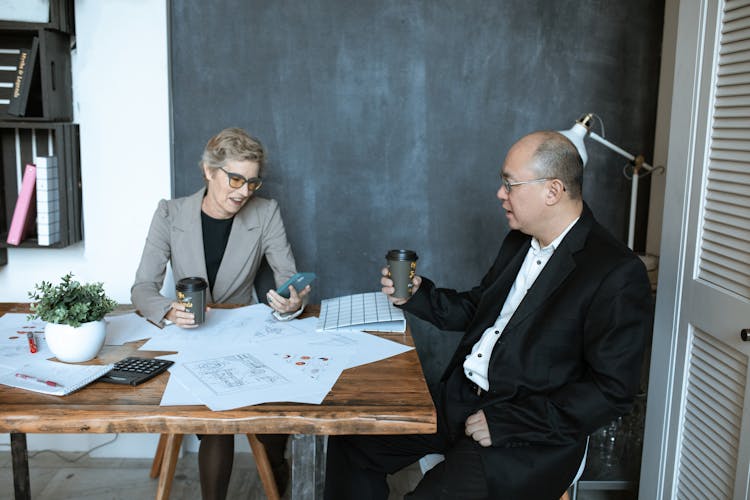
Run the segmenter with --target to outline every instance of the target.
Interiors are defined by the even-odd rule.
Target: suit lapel
[[[518,273],[530,246],[530,238],[527,238],[511,256],[495,280],[484,292],[478,305],[476,314],[471,326],[467,329],[467,333],[460,343],[473,345],[479,339],[486,328],[496,321]]]
[[[583,247],[591,226],[592,220],[590,210],[585,205],[579,220],[570,230],[564,238],[520,304],[511,318],[506,328],[513,328],[531,314],[541,307],[547,300],[576,268],[576,262],[573,255]]]
[[[226,299],[227,291],[236,289],[234,282],[247,276],[240,271],[247,267],[247,262],[260,237],[260,218],[253,198],[251,198],[235,217],[225,251],[216,276],[213,288],[213,296],[218,303]]]
[[[182,272],[186,272],[191,276],[198,276],[207,280],[201,218],[201,206],[205,190],[205,188],[190,196],[187,202],[186,209],[179,211],[178,215],[173,224],[176,242],[175,248],[180,252],[179,263],[180,270],[174,270],[179,274],[176,279],[187,276],[181,276]],[[210,290],[207,296],[207,302],[212,302]]]

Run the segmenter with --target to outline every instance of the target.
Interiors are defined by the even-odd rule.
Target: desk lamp
[[[633,250],[638,183],[642,169],[646,171],[646,176],[655,168],[645,162],[642,155],[635,156],[615,145],[591,130],[592,121],[595,115],[592,113],[588,113],[581,116],[570,129],[559,132],[568,138],[576,147],[581,157],[584,168],[586,165],[588,157],[584,143],[584,138],[588,136],[629,160],[632,167],[630,208],[628,230],[628,247]]]

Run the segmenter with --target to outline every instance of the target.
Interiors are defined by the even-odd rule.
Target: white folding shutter
[[[747,299],[750,295],[750,0],[728,0],[723,8],[719,54],[716,67],[711,138],[708,153],[707,177],[697,277]],[[677,497],[688,499],[727,499],[733,496],[747,376],[747,357],[695,328],[690,335],[687,384],[677,478]]]
[[[709,152],[708,176],[698,277],[746,298],[750,298],[750,0],[727,0],[724,6],[716,80],[711,141]]]

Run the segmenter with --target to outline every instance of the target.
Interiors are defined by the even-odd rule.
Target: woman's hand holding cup
[[[186,311],[186,306],[179,302],[172,302],[171,308],[166,315],[165,318],[178,326],[182,328],[195,328],[200,325],[195,323],[194,313]]]

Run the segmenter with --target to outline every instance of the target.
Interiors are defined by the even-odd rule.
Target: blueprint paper
[[[159,332],[142,346],[141,350],[169,350],[190,352],[196,349],[204,349],[204,345],[235,345],[239,343],[250,344],[270,341],[295,335],[306,333],[298,327],[296,321],[278,321],[271,315],[272,309],[262,304],[233,309],[213,309],[206,314],[206,322],[197,328],[185,329],[174,326],[170,326]]]

